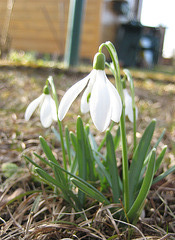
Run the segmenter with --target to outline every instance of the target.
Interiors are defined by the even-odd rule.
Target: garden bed
[[[36,113],[28,123],[24,119],[24,113],[27,106],[30,102],[41,94],[43,87],[48,76],[52,75],[55,83],[58,95],[60,100],[66,89],[86,75],[89,70],[85,68],[78,70],[69,70],[47,67],[2,65],[0,68],[0,118],[1,122],[0,127],[0,164],[7,163],[15,163],[17,167],[16,171],[12,176],[8,176],[3,173],[1,168],[0,177],[1,184],[0,193],[0,224],[1,228],[0,235],[1,240],[14,239],[59,239],[66,237],[73,239],[127,239],[128,229],[133,229],[132,239],[175,239],[175,175],[171,174],[166,179],[151,187],[145,207],[145,214],[140,220],[136,226],[130,226],[114,219],[110,214],[109,209],[89,199],[87,203],[87,209],[81,214],[75,213],[59,195],[57,196],[51,191],[32,174],[32,168],[21,155],[26,154],[32,156],[33,151],[43,155],[39,142],[39,134],[46,138],[51,146],[56,157],[61,161],[62,159],[60,144],[56,139],[51,129],[43,129]],[[175,164],[175,109],[174,105],[175,101],[175,86],[174,76],[169,74],[132,71],[135,81],[135,87],[136,101],[139,111],[139,117],[137,123],[137,136],[139,138],[148,124],[153,118],[157,118],[157,124],[152,144],[154,144],[159,137],[162,131],[166,128],[166,132],[160,145],[160,151],[163,145],[168,145],[165,159],[160,169],[160,172],[167,169]],[[64,120],[63,124],[68,126],[70,130],[75,131],[76,119],[78,114],[82,115],[79,108],[79,103],[80,99],[78,98],[71,108]],[[131,133],[132,125],[127,121],[128,141],[128,145],[133,143]],[[87,114],[82,116],[85,123],[90,123],[92,126],[90,116]],[[97,135],[95,128],[91,127],[92,134]],[[33,208],[36,197],[38,200],[37,207]],[[98,135],[97,141],[101,141],[103,134]],[[116,238],[109,238],[116,235]]]

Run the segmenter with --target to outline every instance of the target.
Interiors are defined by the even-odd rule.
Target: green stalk
[[[121,79],[120,74],[120,70],[118,58],[117,53],[113,44],[109,41],[106,42],[101,44],[99,48],[99,52],[102,52],[102,48],[105,47],[106,47],[111,57],[112,61],[114,65],[114,74],[116,87],[120,96],[121,97],[123,106],[122,113],[120,121],[121,136],[122,144],[122,162],[123,180],[123,186],[124,190],[123,193],[124,201],[124,205],[126,212],[129,210],[129,192],[128,173],[128,166],[127,147],[126,135],[125,118],[125,106],[123,92]]]
[[[57,119],[58,126],[59,128],[61,143],[62,152],[63,160],[63,164],[66,171],[67,169],[66,153],[65,148],[63,134],[62,124],[60,120],[59,122],[58,115],[58,100],[56,90],[52,76],[49,76],[47,80],[50,83],[53,95],[54,100],[56,105]],[[67,175],[66,173],[66,177],[67,179]]]
[[[134,144],[133,153],[135,151],[137,144],[136,131],[136,109],[137,108],[133,107],[133,119],[134,117],[133,122],[133,138]]]
[[[62,153],[63,161],[64,169],[67,170],[67,167],[66,154],[64,142],[63,133],[61,120],[60,122],[58,118],[58,124],[60,135],[61,143]],[[67,175],[66,173],[66,177],[67,179]]]
[[[129,70],[128,69],[124,69],[123,71],[125,74],[124,78],[126,76],[129,82],[130,86],[132,101],[133,119],[134,117],[133,122],[133,141],[134,143],[133,152],[135,151],[137,143],[136,132],[136,112],[135,97],[134,82],[131,74]]]
[[[124,206],[126,211],[130,210],[129,209],[129,189],[128,172],[128,165],[127,148],[126,134],[125,121],[125,108],[123,105],[122,116],[121,114],[120,125],[121,134],[122,148],[122,166],[123,184],[123,188]]]

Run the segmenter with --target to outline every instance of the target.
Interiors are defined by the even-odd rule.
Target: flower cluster
[[[119,94],[117,90],[109,80],[105,73],[105,57],[103,53],[97,53],[94,58],[93,65],[93,70],[86,77],[79,81],[70,88],[66,92],[61,101],[58,110],[58,117],[60,121],[62,121],[69,109],[71,105],[80,93],[84,90],[81,100],[81,112],[84,113],[90,112],[91,117],[94,124],[98,130],[102,132],[106,130],[109,125],[111,120],[115,122],[119,122],[121,117],[122,109],[122,102]],[[40,106],[40,116],[41,124],[46,128],[51,126],[53,120],[57,122],[57,115],[56,106],[54,101],[49,93],[48,85],[46,85],[43,92],[40,96],[30,103],[25,113],[25,119],[29,120],[31,116],[38,106]],[[124,89],[125,104],[126,108],[125,111],[130,121],[133,121],[132,100],[128,93],[126,89]]]

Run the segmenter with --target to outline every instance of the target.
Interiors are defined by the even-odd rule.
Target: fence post
[[[81,29],[83,13],[83,9],[85,4],[85,0],[70,0],[69,10],[68,23],[67,29],[66,44],[65,50],[64,61],[66,67],[75,66],[78,64],[79,55],[80,37],[81,33]]]

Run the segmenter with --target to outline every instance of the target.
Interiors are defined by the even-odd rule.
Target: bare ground
[[[152,187],[148,197],[145,209],[145,216],[140,220],[136,226],[130,226],[126,224],[119,223],[119,220],[113,219],[109,210],[100,205],[89,200],[87,204],[87,208],[84,213],[85,220],[79,215],[74,213],[60,197],[49,191],[45,185],[37,181],[31,173],[31,168],[22,157],[23,153],[30,155],[34,152],[42,154],[38,138],[39,135],[44,136],[53,147],[54,154],[61,160],[61,153],[59,144],[56,140],[51,130],[42,128],[37,114],[28,122],[24,122],[24,114],[26,107],[32,100],[40,95],[46,79],[50,75],[52,75],[57,88],[59,99],[61,98],[65,90],[75,82],[86,75],[86,71],[66,70],[47,68],[41,68],[18,66],[0,66],[0,164],[8,162],[15,163],[18,167],[16,173],[10,177],[5,177],[1,168],[0,177],[0,181],[1,185],[0,190],[0,239],[4,240],[11,239],[61,239],[67,237],[74,239],[127,239],[129,230],[134,230],[131,239],[175,239],[175,175],[171,174],[164,180]],[[152,118],[157,118],[157,125],[153,140],[153,144],[157,140],[164,128],[166,128],[166,132],[160,146],[160,151],[164,144],[168,146],[166,156],[161,168],[160,172],[175,164],[175,79],[173,75],[156,73],[132,71],[135,79],[136,102],[139,109],[139,115],[137,133],[138,139]],[[79,99],[77,99],[64,120],[63,124],[67,124],[70,129],[74,131],[77,114],[81,114],[79,108]],[[132,137],[131,135],[132,125],[127,122],[128,140],[128,145],[132,144]],[[92,123],[88,114],[82,117],[86,123]],[[92,132],[97,136],[97,141],[101,140],[102,134],[98,135],[92,125]],[[33,210],[33,206],[36,199],[38,199],[37,208]]]

